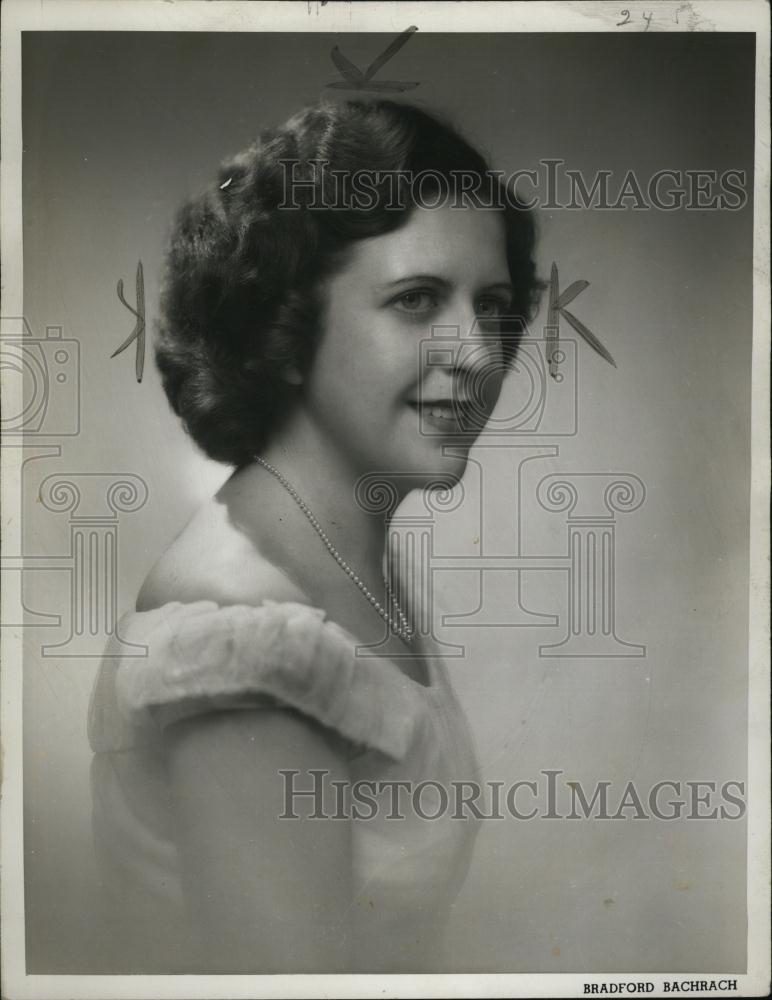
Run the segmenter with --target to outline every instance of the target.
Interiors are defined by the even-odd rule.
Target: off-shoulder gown
[[[316,607],[267,601],[259,606],[224,606],[204,601],[186,604],[175,602],[147,612],[132,612],[122,619],[117,633],[127,642],[146,647],[146,655],[120,655],[111,643],[101,664],[92,695],[89,716],[94,837],[103,896],[101,955],[105,973],[206,973],[186,926],[183,886],[173,835],[172,815],[162,736],[165,725],[209,711],[286,706],[337,733],[337,743],[344,747],[352,781],[439,782],[450,789],[452,782],[477,780],[477,761],[467,721],[451,687],[446,664],[438,655],[428,657],[428,685],[414,681],[391,660],[356,655],[356,640]],[[436,820],[414,814],[407,797],[402,820],[388,819],[384,808],[373,819],[352,819],[352,912],[362,944],[351,972],[443,972],[442,932],[468,869],[478,824],[471,815],[454,816],[453,802]],[[420,801],[425,814],[436,812],[428,790]],[[257,967],[233,972],[269,973],[277,970]]]

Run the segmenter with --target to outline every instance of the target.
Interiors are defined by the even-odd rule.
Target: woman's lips
[[[436,401],[412,401],[407,404],[419,415],[421,429],[440,431],[447,434],[459,434],[478,433],[486,421],[486,416],[481,412],[479,407],[468,401],[452,400],[438,400]]]

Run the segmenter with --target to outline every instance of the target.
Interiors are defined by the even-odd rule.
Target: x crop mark
[[[413,34],[419,29],[415,26],[410,26],[395,39],[363,72],[341,53],[337,45],[331,51],[331,58],[344,80],[328,83],[327,88],[347,90],[362,90],[388,92],[402,92],[419,87],[419,82],[387,81],[374,81],[373,77],[406,43]]]

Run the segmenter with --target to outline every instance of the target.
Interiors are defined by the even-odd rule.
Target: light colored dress
[[[355,639],[318,609],[295,603],[266,602],[259,606],[224,606],[202,601],[185,604],[173,602],[151,611],[130,613],[122,619],[117,632],[126,641],[147,646],[147,656],[120,657],[109,645],[95,684],[89,712],[89,738],[94,755],[91,774],[95,844],[104,893],[103,940],[96,943],[104,970],[117,973],[204,972],[186,930],[182,884],[175,845],[161,730],[175,721],[212,710],[284,706],[313,719],[334,732],[345,749],[351,780],[437,782],[452,792],[452,782],[479,780],[472,738],[443,661],[437,655],[428,657],[428,686],[409,678],[393,661],[357,655]],[[352,820],[353,915],[361,942],[353,972],[443,972],[442,931],[468,869],[479,821],[455,809],[452,793],[446,809],[435,786],[426,786],[419,803],[428,820],[413,812],[409,795],[401,800],[403,820],[388,819],[385,806],[372,819]],[[276,970],[256,968],[233,972],[271,972]]]

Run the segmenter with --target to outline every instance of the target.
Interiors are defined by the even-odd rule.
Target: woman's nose
[[[490,372],[492,366],[498,363],[500,351],[500,338],[490,331],[490,322],[478,317],[472,302],[456,302],[443,319],[443,324],[446,328],[448,340],[452,347],[449,359],[457,375],[474,376]]]

